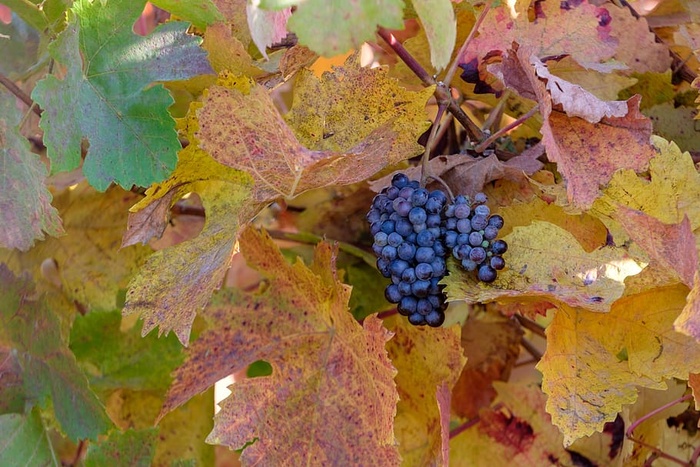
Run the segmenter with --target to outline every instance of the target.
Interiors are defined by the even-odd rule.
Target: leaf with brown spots
[[[310,464],[347,465],[390,465],[400,462],[394,440],[393,423],[398,395],[393,379],[395,372],[384,347],[390,335],[376,317],[368,317],[361,327],[348,311],[350,288],[337,280],[335,266],[337,248],[323,242],[317,246],[312,264],[307,267],[300,260],[290,266],[267,234],[248,229],[240,235],[241,248],[249,263],[267,277],[269,284],[260,294],[245,294],[228,288],[217,294],[204,314],[215,325],[191,345],[186,363],[174,372],[174,381],[161,412],[162,416],[227,375],[244,369],[256,360],[267,360],[272,366],[272,375],[240,381],[231,386],[232,395],[223,402],[208,441],[238,449],[257,439],[253,444],[245,448],[241,458],[244,463],[260,465],[303,465]]]
[[[396,379],[400,397],[395,424],[395,431],[399,444],[399,448],[403,461],[407,465],[439,465],[446,445],[443,438],[450,430],[443,425],[442,413],[449,413],[449,397],[441,402],[447,406],[440,406],[440,397],[445,398],[445,390],[449,394],[457,379],[466,360],[462,353],[460,342],[460,330],[458,326],[434,329],[410,325],[404,317],[396,315],[386,320],[387,327],[395,333],[387,347],[390,357],[398,372]]]

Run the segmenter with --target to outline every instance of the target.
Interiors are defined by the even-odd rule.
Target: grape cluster
[[[471,271],[477,271],[477,276],[480,281],[491,283],[497,278],[497,271],[505,268],[505,262],[501,255],[507,251],[507,242],[496,238],[504,223],[503,218],[499,215],[491,215],[489,207],[485,204],[488,198],[482,193],[477,193],[473,201],[463,195],[456,196],[453,203],[447,206],[444,213],[445,217],[444,242],[446,247],[452,250],[453,257],[459,262],[464,270]]]
[[[397,303],[399,313],[408,317],[410,324],[438,327],[444,322],[445,297],[438,282],[446,275],[446,256],[448,251],[442,240],[444,215],[447,198],[440,189],[430,192],[400,172],[393,177],[391,185],[375,197],[366,219],[370,222],[370,231],[374,238],[373,251],[377,257],[377,267],[383,276],[390,278],[392,283],[385,288],[385,298],[392,303]]]

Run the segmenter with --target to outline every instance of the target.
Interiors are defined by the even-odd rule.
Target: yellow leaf
[[[620,299],[613,306],[609,314],[597,314],[578,308],[561,305],[547,331],[547,349],[537,368],[543,373],[542,390],[548,394],[547,410],[552,416],[553,423],[562,430],[567,446],[579,438],[601,430],[605,422],[613,420],[623,405],[636,402],[638,386],[654,389],[666,389],[665,380],[672,378],[687,379],[690,372],[700,371],[700,347],[693,339],[673,331],[673,322],[684,306],[687,289],[683,286],[672,286]]]

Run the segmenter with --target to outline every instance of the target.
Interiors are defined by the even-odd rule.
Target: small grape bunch
[[[491,215],[489,207],[485,204],[488,198],[482,193],[477,193],[472,201],[467,196],[461,195],[456,196],[453,203],[448,205],[445,210],[444,239],[445,246],[451,250],[454,257],[460,263],[462,268],[468,271],[477,271],[477,276],[480,281],[488,283],[493,282],[497,276],[497,271],[505,268],[505,262],[502,256],[507,250],[508,246],[506,242],[497,238],[499,231],[504,225],[503,218],[499,215]]]
[[[443,213],[447,202],[447,196],[440,190],[430,192],[419,185],[418,181],[410,180],[404,173],[394,175],[391,185],[375,197],[367,217],[374,240],[372,248],[377,258],[377,267],[383,276],[391,279],[391,284],[385,288],[385,297],[389,302],[396,303],[399,313],[408,317],[410,324],[437,327],[444,323],[446,304],[439,281],[447,274],[446,261],[447,249],[442,240]]]

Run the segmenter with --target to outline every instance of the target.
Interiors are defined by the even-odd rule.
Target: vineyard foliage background
[[[700,386],[700,176],[697,169],[700,139],[696,121],[700,60],[700,6],[692,0],[459,1],[439,0],[270,0],[140,1],[126,0],[0,0],[0,435],[0,465],[533,465],[693,465],[700,456],[697,403]],[[365,215],[373,198],[398,170],[455,194],[487,193],[489,208],[505,218],[506,266],[493,284],[481,283],[451,260],[443,283],[450,305],[442,328],[412,327],[383,297],[384,280],[376,270]],[[214,416],[214,384],[231,374],[236,380]]]

